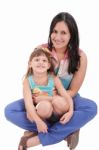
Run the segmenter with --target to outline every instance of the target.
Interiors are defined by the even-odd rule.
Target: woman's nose
[[[55,37],[57,39],[55,40],[60,40],[61,36],[60,33],[57,33]]]

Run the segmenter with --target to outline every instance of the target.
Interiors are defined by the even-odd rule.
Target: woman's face
[[[60,23],[59,21],[53,29],[53,31],[51,35],[51,40],[55,49],[57,50],[60,49],[58,50],[62,49],[60,50],[66,50],[67,46],[71,36],[67,25],[63,22],[65,21],[61,21]]]

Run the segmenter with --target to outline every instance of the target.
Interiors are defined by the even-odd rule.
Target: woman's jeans
[[[68,136],[68,135],[84,126],[84,125],[92,119],[94,118],[97,113],[97,107],[96,103],[88,99],[79,96],[81,95],[78,94],[73,98],[74,102],[74,113],[71,119],[68,123],[64,124],[64,125],[59,122],[58,122],[53,125],[49,125],[51,124],[47,123],[48,127],[48,133],[38,133],[39,138],[42,145],[48,145],[57,143],[61,141]],[[36,124],[29,121],[26,116],[26,112],[24,102],[24,100],[22,99],[19,100],[14,102],[6,106],[5,111],[5,115],[6,119],[13,123],[14,124],[26,130],[33,131],[33,132],[37,131],[37,129]]]

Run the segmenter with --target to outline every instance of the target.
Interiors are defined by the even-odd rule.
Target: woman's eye
[[[67,33],[64,31],[62,31],[61,34],[64,35]]]

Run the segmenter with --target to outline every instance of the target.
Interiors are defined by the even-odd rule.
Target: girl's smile
[[[39,56],[35,56],[32,60],[30,64],[31,68],[33,69],[33,73],[37,72],[40,73],[46,73],[50,66],[50,64],[46,56],[45,55],[41,55]]]

